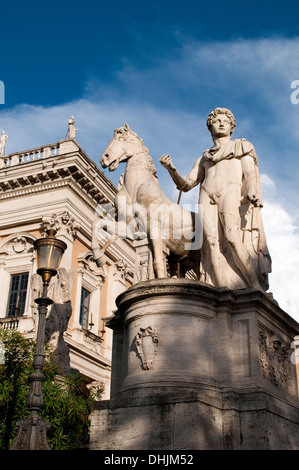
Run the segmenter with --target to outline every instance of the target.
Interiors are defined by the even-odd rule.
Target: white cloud
[[[298,287],[299,277],[298,273],[299,259],[299,233],[292,216],[275,195],[275,183],[267,176],[262,174],[261,178],[263,193],[267,193],[267,188],[271,187],[271,193],[264,197],[264,207],[262,211],[263,220],[268,246],[272,260],[272,272],[269,277],[270,279],[270,289],[281,308],[298,321],[299,321],[299,291]]]
[[[143,140],[155,162],[161,182],[168,188],[170,183],[165,177],[167,173],[158,162],[162,153],[171,153],[182,173],[187,174],[198,154],[200,136],[208,144],[210,137],[205,128],[200,133],[199,117],[187,112],[176,114],[168,110],[161,110],[148,104],[138,103],[132,104],[125,102],[92,102],[87,99],[82,99],[57,106],[49,107],[23,105],[17,106],[11,110],[2,111],[0,115],[1,129],[5,129],[9,137],[6,148],[6,154],[36,147],[56,142],[66,137],[68,119],[73,114],[75,118],[76,126],[79,130],[75,137],[90,157],[98,164],[100,156],[112,138],[114,129],[124,125],[125,120],[130,126]],[[118,181],[118,175],[125,169],[121,166],[115,175],[109,172],[109,176],[114,182]],[[189,134],[187,139],[187,129]]]

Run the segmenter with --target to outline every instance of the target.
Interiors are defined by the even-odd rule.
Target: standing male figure
[[[75,123],[74,116],[71,116],[68,122],[68,139],[75,139],[76,137],[76,132],[79,130],[75,128]]]
[[[5,150],[6,142],[8,138],[8,135],[6,135],[4,130],[1,131],[0,144],[0,155],[4,155]]]
[[[233,289],[251,287],[264,290],[268,290],[268,274],[271,270],[271,261],[266,242],[260,211],[262,207],[262,200],[256,152],[252,144],[244,139],[231,140],[231,136],[236,126],[236,122],[232,112],[225,108],[217,108],[208,115],[207,125],[212,137],[214,146],[203,152],[202,156],[196,161],[193,168],[186,178],[182,177],[173,164],[169,155],[163,155],[160,159],[161,164],[168,170],[178,189],[185,192],[200,184],[199,201],[203,208],[203,244],[201,250],[200,280],[216,287],[227,287]]]

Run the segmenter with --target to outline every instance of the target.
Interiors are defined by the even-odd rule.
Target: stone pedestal
[[[299,324],[280,309],[276,302],[266,294],[252,289],[233,291],[226,289],[217,289],[198,282],[185,279],[163,279],[137,283],[117,298],[118,309],[109,326],[113,329],[113,342],[111,400],[99,402],[91,416],[90,449],[121,450],[191,450],[252,449],[299,449],[299,405],[295,364],[291,360],[293,339],[299,332]]]

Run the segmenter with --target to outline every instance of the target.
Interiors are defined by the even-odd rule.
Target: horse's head
[[[141,150],[141,148],[145,149],[144,148],[142,140],[130,128],[126,122],[124,126],[117,129],[114,132],[113,138],[107,148],[103,153],[101,157],[100,162],[103,168],[109,167],[109,171],[113,171],[117,168],[119,163],[128,159]]]

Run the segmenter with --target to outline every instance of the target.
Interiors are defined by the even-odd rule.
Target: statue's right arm
[[[201,167],[200,163],[201,157],[196,161],[194,166],[191,171],[185,179],[178,171],[173,164],[170,155],[162,155],[159,161],[168,171],[174,182],[179,190],[186,192],[188,191],[198,184],[199,180],[200,168]]]

